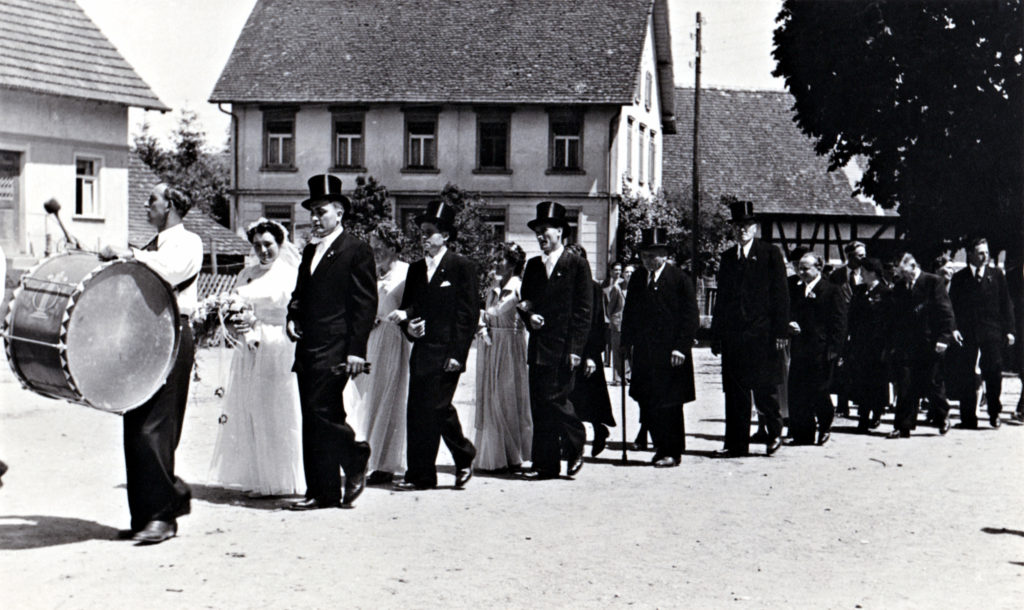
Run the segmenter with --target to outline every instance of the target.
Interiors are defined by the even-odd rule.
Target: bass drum
[[[9,365],[25,387],[44,396],[63,399],[112,413],[123,413],[144,404],[163,385],[176,357],[180,333],[177,303],[171,287],[145,265],[136,262],[118,261],[101,262],[95,254],[75,252],[46,259],[23,277],[12,298],[4,324],[4,342]]]

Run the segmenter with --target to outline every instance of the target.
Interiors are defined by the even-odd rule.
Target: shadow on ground
[[[216,504],[229,505],[261,510],[279,510],[292,501],[298,498],[298,496],[281,496],[249,497],[246,492],[213,486],[190,483],[193,499]]]
[[[13,516],[0,516],[0,550],[21,550],[42,548],[95,540],[116,540],[118,529],[83,519],[42,515]]]

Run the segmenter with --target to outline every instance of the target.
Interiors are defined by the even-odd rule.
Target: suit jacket
[[[370,246],[345,230],[333,243],[321,259],[315,271],[310,273],[311,263],[316,246],[311,243],[304,249],[295,288],[288,306],[287,320],[298,323],[302,334],[296,345],[295,371],[325,371],[336,365],[345,363],[349,355],[365,358],[368,336],[375,320],[378,299],[374,259]]]
[[[986,342],[995,342],[1001,345],[1005,339],[1005,335],[1014,333],[1014,323],[1013,308],[1004,274],[1000,269],[990,266],[986,268],[980,283],[973,275],[969,266],[954,274],[950,284],[949,295],[955,315],[957,327],[966,340],[979,343]]]
[[[420,373],[441,372],[448,359],[456,359],[465,371],[468,354],[478,322],[477,291],[477,279],[475,267],[468,258],[448,250],[442,258],[431,280],[427,282],[427,268],[425,259],[418,260],[410,265],[400,309],[405,310],[408,316],[402,327],[413,344],[410,360],[410,370],[413,374]],[[418,317],[426,321],[426,333],[421,339],[408,334],[408,322]]]
[[[893,317],[892,289],[883,281],[879,281],[870,291],[865,283],[855,287],[848,315],[848,342],[845,347],[844,358],[848,361],[847,368],[849,376],[848,390],[851,397],[856,401],[870,401],[883,404],[888,402],[888,390],[889,376],[884,356]]]
[[[791,352],[792,362],[797,364],[811,362],[822,364],[837,357],[844,343],[847,307],[842,287],[831,283],[823,276],[806,297],[805,285],[801,282],[794,285],[790,300],[792,320],[800,326],[800,332],[791,338]]]
[[[699,327],[699,315],[693,282],[686,272],[671,264],[666,264],[653,286],[648,285],[649,272],[644,268],[637,269],[631,278],[623,316],[622,346],[633,348],[631,396],[641,402],[661,404],[688,402],[695,399],[692,347]],[[686,356],[686,362],[680,367],[671,367],[671,351],[678,351]]]
[[[617,331],[621,331],[622,317],[625,298],[621,288],[615,283],[604,289],[602,294],[605,316],[611,328]]]
[[[889,338],[889,347],[896,358],[906,360],[927,360],[935,357],[935,345],[939,342],[951,345],[955,321],[952,306],[941,277],[923,271],[912,288],[902,281],[897,284],[893,291],[893,321]]]
[[[593,302],[590,331],[582,354],[578,354],[585,360],[589,359],[595,362],[597,369],[588,377],[584,375],[585,366],[578,367],[575,372],[575,381],[570,398],[577,415],[583,421],[614,426],[615,422],[602,363],[605,344],[605,334],[608,327],[605,318],[603,303],[603,289],[598,282],[592,280]]]
[[[749,387],[782,383],[781,351],[775,349],[775,339],[788,338],[789,298],[785,268],[781,252],[777,248],[754,238],[747,261],[738,260],[739,245],[722,252],[717,280],[717,295],[713,313],[711,331],[713,340],[721,343],[723,351],[723,367],[729,367],[744,385]]]
[[[587,261],[563,250],[554,268],[551,277],[547,277],[544,263],[540,256],[530,259],[525,267],[521,292],[522,300],[520,314],[529,329],[528,364],[555,368],[566,363],[570,354],[576,354],[582,358],[591,328],[593,304],[592,278]],[[540,314],[546,322],[540,329],[533,329],[529,324],[530,313]]]

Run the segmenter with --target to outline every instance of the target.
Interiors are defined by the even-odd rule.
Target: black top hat
[[[308,185],[310,197],[301,203],[302,207],[311,210],[314,205],[323,202],[341,202],[345,212],[349,212],[351,205],[350,199],[341,193],[342,185],[341,179],[328,174],[319,174],[308,179]]]
[[[730,210],[732,215],[731,222],[734,223],[744,223],[752,221],[756,219],[753,209],[753,203],[749,201],[737,200],[729,203]]]
[[[537,204],[537,217],[527,223],[530,230],[536,230],[539,225],[544,224],[548,224],[554,227],[558,227],[564,230],[568,228],[568,221],[566,218],[566,208],[562,205],[556,202],[550,201],[545,201]]]
[[[655,248],[669,248],[669,238],[668,229],[661,227],[645,228],[641,230],[641,240],[640,249],[643,250]]]
[[[441,200],[435,200],[428,203],[427,210],[422,214],[416,215],[415,220],[417,225],[427,222],[434,223],[439,229],[450,232],[454,226],[456,211],[451,205]]]

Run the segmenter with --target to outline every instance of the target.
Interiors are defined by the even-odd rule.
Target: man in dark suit
[[[304,248],[295,288],[288,306],[286,333],[297,343],[294,370],[297,374],[302,416],[303,459],[307,490],[305,499],[289,506],[293,510],[311,510],[337,506],[352,507],[354,501],[363,491],[370,448],[366,442],[356,442],[354,431],[347,422],[342,393],[348,379],[364,372],[367,340],[376,316],[377,296],[374,257],[369,245],[343,229],[342,219],[350,210],[350,202],[341,192],[341,180],[331,175],[317,175],[308,180],[310,197],[301,204],[311,212],[314,240]],[[345,473],[344,492],[342,497],[339,464]]]
[[[934,274],[923,272],[912,254],[906,252],[900,257],[896,272],[900,280],[893,290],[893,319],[889,335],[888,358],[892,365],[898,394],[894,428],[888,438],[907,438],[916,426],[918,404],[921,398],[927,398],[935,414],[940,434],[946,434],[950,426],[948,418],[949,406],[946,399],[941,370],[942,359],[953,338],[954,318],[952,307],[942,279]]]
[[[866,244],[855,240],[846,244],[843,249],[847,262],[846,264],[834,270],[828,276],[828,281],[840,289],[844,308],[845,307],[848,311],[855,287],[864,283],[861,262],[867,257]],[[844,417],[849,416],[848,386],[850,382],[848,373],[843,366],[837,366],[834,370],[834,378],[831,384],[835,389],[837,394],[837,414]]]
[[[800,281],[794,286],[790,296],[791,363],[789,369],[788,390],[790,429],[795,446],[815,443],[814,434],[817,426],[817,445],[823,445],[829,441],[834,412],[828,390],[834,365],[838,358],[845,334],[846,304],[842,289],[821,278],[823,260],[815,253],[807,253],[800,258],[797,269]]]
[[[649,427],[655,448],[653,466],[661,468],[678,466],[685,446],[685,430],[683,404],[696,399],[691,351],[699,324],[699,314],[692,280],[684,271],[666,262],[669,252],[668,233],[665,228],[654,228],[641,231],[641,259],[644,266],[632,275],[624,310],[622,344],[626,348],[632,348],[633,373],[630,394],[650,416]]]
[[[1006,279],[1000,269],[988,265],[990,258],[987,240],[978,238],[971,245],[968,252],[968,266],[956,273],[951,280],[949,294],[957,324],[953,336],[962,354],[958,361],[960,370],[952,372],[961,380],[959,393],[961,420],[958,428],[977,428],[977,390],[975,363],[980,366],[982,378],[985,382],[990,424],[995,428],[1000,427],[1002,367],[1002,351],[1004,346],[1013,346],[1015,341],[1013,308],[1009,295]]]
[[[561,204],[549,201],[537,204],[537,217],[527,224],[535,233],[544,255],[529,259],[524,271],[519,312],[529,330],[528,357],[531,406],[534,428],[532,451],[533,470],[523,475],[529,479],[553,479],[559,476],[561,455],[568,456],[567,474],[571,477],[582,467],[585,430],[569,399],[573,386],[573,371],[581,364],[592,321],[593,294],[590,268],[585,260],[564,250],[562,243],[563,233],[567,227],[566,210]]]
[[[751,395],[767,431],[766,453],[771,456],[781,445],[782,420],[778,397],[778,386],[782,382],[783,356],[788,337],[789,301],[785,268],[781,252],[773,246],[756,239],[757,225],[752,202],[734,201],[730,206],[737,245],[722,252],[717,282],[718,292],[712,319],[712,352],[722,356],[723,389],[725,394],[726,428],[724,448],[715,454],[720,457],[743,457],[749,453],[751,410]]]
[[[410,264],[399,315],[404,332],[414,342],[410,358],[410,377],[407,408],[407,469],[404,480],[394,484],[395,490],[408,491],[435,488],[437,483],[436,460],[442,438],[452,455],[456,471],[454,488],[460,489],[470,480],[476,449],[464,435],[452,400],[461,374],[465,369],[469,349],[477,327],[478,311],[477,277],[474,266],[469,259],[448,249],[447,244],[454,230],[455,210],[447,203],[437,200],[429,203],[426,212],[415,219],[420,229],[426,257]]]

